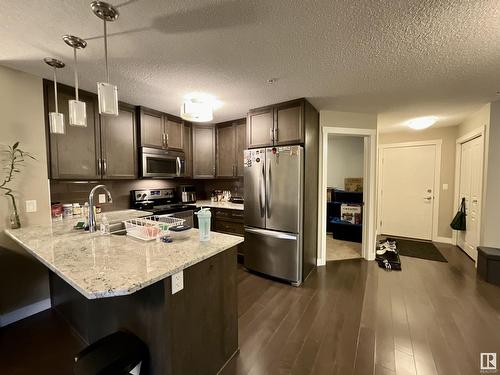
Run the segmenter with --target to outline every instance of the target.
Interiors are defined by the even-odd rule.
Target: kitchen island
[[[70,220],[46,226],[34,226],[13,230],[6,230],[7,234],[16,241],[49,269],[52,308],[59,312],[88,344],[122,328],[134,333],[148,345],[151,359],[151,374],[216,374],[238,350],[236,283],[236,246],[243,241],[241,237],[211,232],[211,241],[199,242],[197,229],[191,229],[186,238],[169,243],[157,242],[145,242],[126,236],[92,234],[73,229],[75,221]],[[129,211],[107,214],[108,220],[115,221],[145,215],[140,211]],[[183,289],[172,295],[172,276],[182,271]]]

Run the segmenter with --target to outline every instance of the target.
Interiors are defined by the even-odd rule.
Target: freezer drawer
[[[244,262],[245,267],[251,270],[289,281],[296,285],[300,284],[302,271],[302,260],[300,236],[295,234],[245,227],[244,242],[245,255]]]

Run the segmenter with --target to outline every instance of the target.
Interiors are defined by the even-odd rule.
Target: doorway
[[[320,151],[320,159],[322,163],[321,172],[319,178],[319,214],[318,247],[318,266],[326,264],[327,239],[327,225],[328,221],[327,201],[333,199],[332,195],[328,196],[333,190],[328,181],[329,162],[328,157],[329,142],[329,137],[333,136],[340,137],[352,137],[357,138],[362,145],[363,150],[362,155],[362,169],[361,182],[362,186],[361,203],[362,208],[361,223],[361,236],[360,257],[370,260],[375,259],[375,171],[376,149],[376,130],[372,129],[345,128],[329,127],[322,127],[321,135],[322,139]],[[347,212],[345,217],[355,221],[354,217],[356,212],[351,213],[352,216]],[[343,186],[345,191],[345,181],[336,184]],[[334,240],[331,234],[328,238]],[[352,207],[355,211],[360,209]]]
[[[484,130],[480,129],[457,140],[457,148],[456,157],[457,173],[456,190],[459,195],[456,195],[457,209],[462,199],[465,199],[466,215],[466,231],[460,231],[456,232],[456,244],[468,255],[475,261],[477,261],[477,248],[480,242],[480,229],[483,180],[484,146]]]
[[[364,154],[364,138],[360,136],[348,136],[333,134],[328,134],[327,176],[327,210],[326,261],[331,261],[361,258],[362,242],[363,188]]]

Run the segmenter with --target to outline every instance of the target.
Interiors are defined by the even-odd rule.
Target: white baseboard
[[[15,310],[0,316],[0,327],[6,326],[10,324],[30,316],[43,311],[51,307],[51,302],[49,298],[43,300]]]
[[[433,242],[437,242],[442,243],[449,244],[453,245],[454,243],[453,238],[443,237],[438,237],[434,239],[433,238]]]

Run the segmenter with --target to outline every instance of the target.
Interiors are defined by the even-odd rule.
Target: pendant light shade
[[[78,79],[77,58],[77,49],[84,49],[88,43],[86,41],[78,37],[71,35],[64,35],[62,38],[67,45],[73,48],[74,56],[74,64],[75,86],[75,100],[68,100],[69,108],[69,123],[71,126],[86,127],[87,125],[86,106],[85,102],[79,101],[79,83]]]
[[[182,105],[180,110],[180,114],[181,118],[187,121],[194,122],[207,122],[213,120],[213,111],[212,104],[208,101],[204,100],[200,98],[193,97],[185,100]]]
[[[55,134],[64,134],[65,130],[64,115],[58,112],[58,106],[57,83],[57,78],[56,73],[57,69],[63,68],[66,65],[61,61],[54,58],[48,57],[44,59],[44,62],[53,68],[54,95],[55,105],[55,112],[50,112],[49,117],[50,133]]]
[[[118,98],[117,87],[109,83],[109,76],[107,42],[107,22],[112,22],[118,19],[119,13],[117,9],[110,4],[102,1],[93,1],[91,4],[91,8],[96,16],[103,20],[104,24],[104,46],[105,60],[106,82],[98,82],[97,84],[99,108],[99,112],[101,115],[112,116],[118,116]]]

